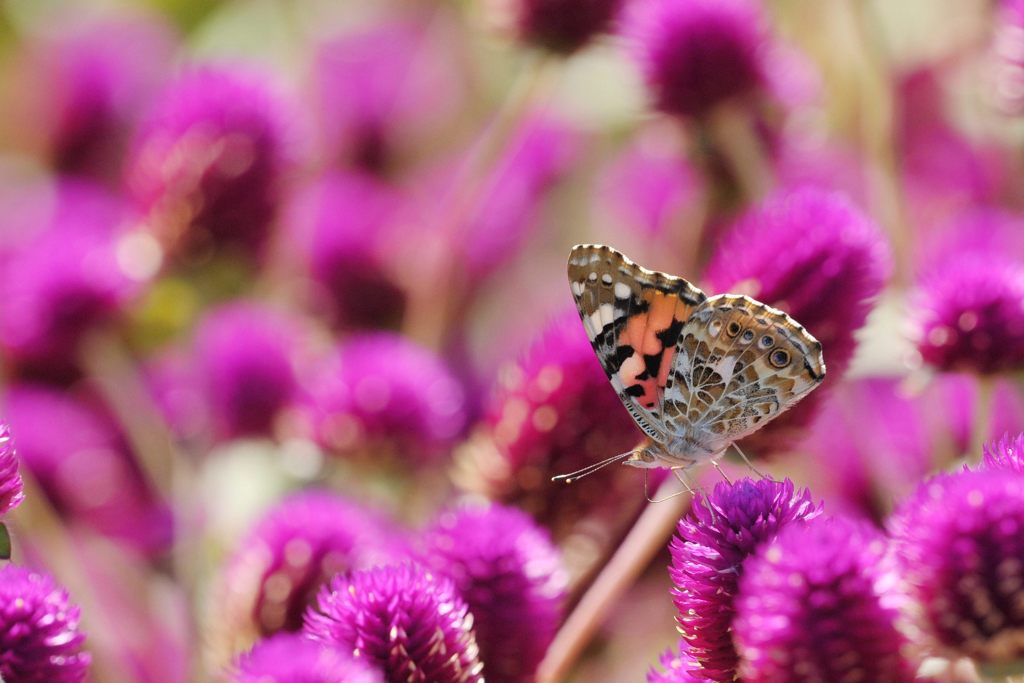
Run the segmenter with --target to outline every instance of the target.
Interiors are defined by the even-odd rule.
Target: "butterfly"
[[[615,458],[635,467],[665,467],[679,469],[719,458],[730,445],[766,425],[822,383],[826,371],[820,343],[786,313],[746,296],[726,294],[710,297],[685,279],[640,267],[615,249],[602,245],[576,245],[569,254],[568,269],[569,285],[586,333],[609,380],[637,425],[651,439],[651,444]]]

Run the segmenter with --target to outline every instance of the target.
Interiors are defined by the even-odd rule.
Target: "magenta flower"
[[[24,498],[23,483],[18,470],[18,457],[11,436],[9,428],[6,424],[0,423],[0,517],[9,512],[19,505]]]
[[[689,651],[689,646],[685,640],[681,640],[677,648],[671,648],[661,655],[660,662],[663,672],[653,667],[647,674],[647,683],[695,683],[708,680],[701,675],[700,665],[694,661]]]
[[[208,67],[193,69],[178,79],[159,97],[137,136],[126,173],[126,183],[139,208],[148,215],[150,225],[172,248],[217,245],[237,247],[249,253],[259,253],[270,231],[282,190],[287,156],[284,128],[284,106],[264,82],[251,73]]]
[[[395,189],[369,175],[333,173],[327,175],[301,193],[291,206],[289,225],[296,231],[301,255],[319,288],[320,298],[336,326],[344,328],[398,328],[405,312],[406,294],[399,284],[391,258],[396,240],[400,240],[398,213],[402,198]]]
[[[260,642],[251,651],[240,658],[231,679],[235,683],[385,683],[381,673],[361,661],[333,646],[315,641],[298,634],[281,634]]]
[[[314,388],[310,412],[317,438],[326,448],[341,454],[372,454],[376,458],[389,454],[411,464],[428,462],[444,455],[462,433],[466,419],[464,390],[448,368],[435,355],[400,336],[382,332],[355,336],[347,340],[319,373],[320,383]]]
[[[423,563],[451,580],[473,616],[475,634],[487,679],[490,683],[519,683],[531,680],[560,623],[561,607],[567,588],[567,575],[562,566],[559,552],[548,536],[529,516],[515,508],[491,505],[484,507],[466,506],[442,513],[427,532],[424,544]]]
[[[885,565],[886,539],[872,527],[843,518],[820,518],[786,526],[772,543],[764,545],[746,564],[739,583],[733,632],[741,660],[740,677],[752,683],[782,683],[797,680],[843,681],[856,680],[899,683],[915,681],[916,667],[904,658],[908,643],[896,628],[898,612],[886,595],[893,588],[894,578]]]
[[[1007,433],[999,440],[984,445],[984,452],[983,467],[988,470],[1011,471],[1020,474],[1024,474],[1024,433],[1011,438]]]
[[[623,0],[505,0],[493,0],[495,18],[503,25],[508,25],[520,40],[559,54],[568,55],[580,49],[601,34],[610,31],[623,4]]]
[[[998,468],[975,472],[967,471],[936,476],[922,483],[901,505],[889,523],[895,557],[899,560],[904,590],[913,601],[913,619],[937,650],[954,657],[967,656],[980,663],[1009,663],[1024,659],[1024,568],[1024,476]]]
[[[47,575],[9,564],[0,568],[0,679],[14,683],[80,683],[86,680],[90,657],[82,648],[85,637],[79,630],[79,608],[70,602],[68,594]]]
[[[397,566],[387,566],[336,576],[320,594],[319,609],[311,608],[306,617],[306,633],[314,639],[350,652],[383,671],[387,681],[413,681],[419,683],[482,683],[484,679],[472,628],[473,618],[450,582],[415,565],[404,564]]]
[[[689,657],[699,664],[701,675],[714,681],[733,681],[738,663],[731,632],[738,584],[745,571],[744,561],[794,520],[812,519],[821,514],[821,505],[815,507],[807,490],[796,491],[790,480],[782,482],[744,479],[732,484],[723,482],[716,485],[710,496],[699,494],[695,497],[691,512],[678,523],[678,537],[673,538],[669,547],[672,558],[669,573],[675,585],[673,595],[679,614],[677,618],[680,632],[689,644]]]
[[[276,417],[295,395],[297,388],[292,356],[297,344],[296,323],[282,313],[253,302],[234,302],[214,309],[200,322],[195,334],[194,353],[198,374],[202,379],[217,432],[227,438],[243,435],[272,434]]]

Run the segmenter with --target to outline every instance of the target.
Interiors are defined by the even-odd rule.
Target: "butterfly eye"
[[[736,321],[732,321],[728,323],[726,329],[727,335],[731,337],[736,337],[739,333],[741,329],[741,325]]]
[[[772,365],[778,368],[784,368],[790,363],[790,356],[788,352],[782,349],[776,349],[770,356],[769,360]]]
[[[762,349],[766,349],[771,348],[774,344],[774,340],[770,335],[765,335],[759,340],[759,344]]]
[[[748,329],[743,333],[741,338],[743,342],[748,343],[753,341],[755,335],[753,331]]]

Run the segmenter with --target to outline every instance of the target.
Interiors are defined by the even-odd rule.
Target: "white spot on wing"
[[[628,284],[623,282],[619,282],[615,284],[614,290],[614,294],[616,298],[621,299],[628,299],[631,294],[631,290]]]
[[[582,296],[584,289],[584,283],[582,282],[575,281],[571,283],[571,287],[572,293],[576,296]]]

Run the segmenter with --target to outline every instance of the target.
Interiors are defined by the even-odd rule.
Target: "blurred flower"
[[[354,336],[345,341],[319,374],[320,383],[314,388],[310,411],[317,437],[326,448],[341,454],[372,453],[375,458],[390,454],[407,463],[427,463],[445,454],[462,432],[465,422],[465,399],[463,389],[445,365],[431,352],[398,335],[381,332]]]
[[[886,597],[896,580],[885,564],[886,542],[884,536],[866,524],[842,518],[821,518],[788,526],[746,563],[739,585],[733,631],[741,661],[741,679],[752,683],[787,682],[797,680],[839,681],[844,680],[883,681],[895,683],[914,681],[916,667],[905,659],[907,643],[895,626],[898,612]]]
[[[47,575],[9,564],[0,568],[0,679],[13,683],[43,681],[55,683],[78,683],[85,682],[90,661],[89,654],[81,651],[85,636],[79,630],[79,608],[70,602],[67,592]]]
[[[821,514],[821,506],[815,507],[807,490],[796,491],[791,481],[753,480],[746,478],[732,484],[720,482],[709,495],[697,493],[690,514],[679,521],[677,532],[668,547],[673,561],[668,571],[675,585],[673,591],[674,601],[679,611],[677,618],[680,632],[689,644],[689,657],[699,663],[700,673],[709,680],[732,681],[736,675],[737,659],[731,632],[738,583],[744,572],[744,560],[794,520],[811,519]]]
[[[395,240],[402,239],[396,228],[396,215],[402,199],[395,189],[369,175],[333,173],[327,175],[301,193],[290,207],[289,226],[295,231],[301,253],[314,279],[322,288],[330,315],[337,326],[344,328],[398,328],[405,312],[406,295],[389,269],[389,256],[393,253]]]
[[[359,660],[330,645],[318,642],[297,634],[281,634],[258,643],[251,651],[240,658],[231,680],[235,683],[385,683],[380,673]]]
[[[451,579],[473,616],[475,635],[490,683],[511,683],[532,681],[534,672],[551,642],[560,623],[561,605],[567,586],[567,575],[562,567],[559,552],[546,533],[526,514],[516,509],[492,504],[488,506],[465,506],[442,513],[426,534],[422,561],[437,572]]]
[[[1016,115],[1024,113],[1024,3],[1019,0],[1000,0],[998,3],[997,18],[992,45],[994,100],[1006,113]]]
[[[371,566],[401,554],[401,541],[387,522],[376,513],[338,495],[326,492],[313,491],[295,494],[272,507],[242,541],[231,557],[222,578],[217,604],[217,655],[225,661],[260,637],[283,631],[297,631],[302,628],[305,609],[314,602],[318,592],[334,575]]]
[[[133,199],[146,214],[151,228],[172,247],[233,246],[254,255],[262,251],[281,195],[286,162],[283,104],[255,74],[219,67],[191,69],[162,93],[137,135],[126,173],[126,182]]]
[[[664,671],[659,671],[653,667],[647,674],[647,683],[695,683],[706,680],[701,674],[700,665],[694,662],[690,653],[687,641],[684,639],[679,642],[678,648],[672,648],[663,653],[660,658],[660,663]]]
[[[954,658],[965,655],[979,662],[1009,663],[1024,660],[1021,635],[1024,625],[1024,477],[1001,469],[940,475],[923,482],[913,494],[901,504],[889,524],[894,554],[900,564],[904,588],[912,600],[914,622],[940,649]]]
[[[1001,471],[1010,471],[1020,474],[1024,474],[1024,432],[1012,438],[1006,433],[1000,440],[985,444],[983,465],[985,469]]]
[[[9,427],[5,424],[0,424],[0,516],[9,512],[20,504],[24,498],[23,483],[18,470],[18,457],[10,433]]]
[[[20,383],[7,389],[5,399],[5,416],[13,433],[17,435],[17,449],[23,465],[37,480],[58,511],[71,519],[83,522],[104,534],[126,542],[129,546],[152,554],[161,550],[171,541],[172,521],[169,509],[155,497],[134,462],[122,437],[106,417],[83,401],[56,389]]]
[[[218,432],[227,439],[241,435],[263,435],[272,433],[276,416],[291,401],[297,390],[292,358],[296,343],[295,323],[279,312],[252,302],[233,302],[208,312],[197,328],[195,336],[195,361]]]
[[[931,430],[936,431],[936,423],[944,435],[949,434],[955,448],[954,457],[966,455],[976,458],[979,454],[970,452],[978,444],[974,443],[979,400],[983,400],[977,376],[954,373],[945,373],[932,379],[933,389],[925,393],[929,399],[925,412],[932,420]],[[988,433],[992,435],[1018,432],[1024,422],[1024,399],[1011,379],[998,378],[993,382],[991,402],[991,415]],[[947,458],[947,463],[955,458]]]
[[[319,595],[319,611],[311,608],[306,617],[306,632],[315,639],[354,653],[384,671],[387,681],[418,681],[434,683],[482,683],[484,679],[472,628],[474,619],[450,582],[414,565],[403,564],[396,566],[382,566],[335,577]]]
[[[140,367],[143,380],[153,400],[165,423],[177,438],[184,442],[194,441],[208,435],[212,430],[210,423],[212,419],[209,397],[203,385],[203,381],[193,361],[192,354],[176,347],[169,347],[149,356]]]
[[[636,44],[635,49],[656,107],[669,115],[700,118],[725,101],[749,97],[766,87],[765,45],[767,41],[766,22],[759,5],[743,0],[640,0],[633,5],[627,30]]]
[[[834,385],[845,372],[855,349],[855,332],[864,324],[873,299],[881,292],[891,269],[890,254],[882,235],[872,221],[840,195],[813,187],[778,193],[744,215],[718,245],[704,274],[713,291],[745,294],[787,312],[821,343],[827,370],[825,387]],[[812,415],[822,395],[821,389],[747,440],[761,453],[791,440]]]
[[[625,0],[489,0],[490,21],[500,28],[510,30],[521,40],[553,52],[568,55],[580,49],[599,35],[610,30]]]

